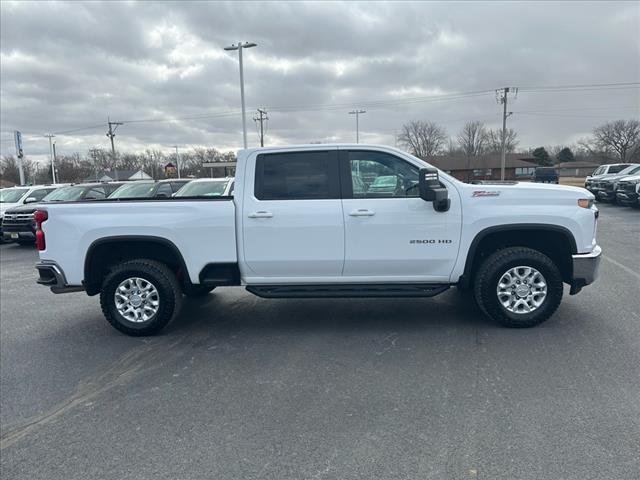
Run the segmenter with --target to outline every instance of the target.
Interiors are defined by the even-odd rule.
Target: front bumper
[[[634,192],[630,192],[626,191],[622,192],[618,191],[616,195],[617,201],[622,204],[627,205],[637,205],[640,201],[640,196]]]
[[[35,242],[35,234],[30,231],[18,231],[20,232],[12,231],[8,231],[4,230],[1,234],[3,239],[8,242],[21,240],[23,241],[27,240]]]
[[[583,287],[592,283],[597,279],[599,271],[599,267],[601,259],[602,250],[600,246],[596,245],[591,253],[572,255],[573,269],[573,277],[571,283],[571,287],[570,294],[573,295],[578,293]]]
[[[616,192],[612,190],[598,189],[600,190],[595,190],[592,192],[596,197],[599,201],[610,202],[612,202],[616,197]]]
[[[49,286],[52,292],[57,294],[64,293],[76,292],[85,290],[84,286],[78,285],[69,285],[66,280],[63,270],[54,262],[45,260],[36,264],[36,269],[38,270],[39,276],[37,283],[42,285]]]

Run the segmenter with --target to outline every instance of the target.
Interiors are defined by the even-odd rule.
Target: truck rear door
[[[261,153],[248,159],[246,168],[242,217],[243,252],[245,264],[250,270],[249,275],[263,278],[267,281],[279,279],[284,282],[289,278],[328,278],[341,276],[344,260],[344,222],[341,199],[337,148],[291,152]]]

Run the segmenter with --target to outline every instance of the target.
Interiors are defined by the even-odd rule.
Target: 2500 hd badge
[[[453,240],[447,239],[422,239],[424,240],[418,239],[414,239],[416,240],[410,240],[409,244],[451,244]]]

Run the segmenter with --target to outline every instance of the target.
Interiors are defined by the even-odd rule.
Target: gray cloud
[[[49,149],[43,132],[59,132],[102,123],[106,125],[57,137],[60,152],[84,151],[95,146],[107,147],[106,116],[114,120],[163,119],[168,121],[131,123],[120,127],[116,140],[120,150],[201,145],[233,150],[241,146],[237,57],[221,48],[242,39],[257,42],[260,46],[245,52],[247,106],[252,109],[258,106],[298,106],[296,112],[271,109],[268,142],[354,141],[354,120],[346,111],[366,102],[499,88],[503,86],[535,86],[640,81],[640,8],[636,2],[569,3],[400,3],[279,3],[131,2],[86,3],[2,2],[0,20],[0,106],[1,154],[13,153],[12,130],[24,131],[26,154],[43,157]],[[522,147],[572,142],[608,119],[640,116],[640,89],[624,90],[540,93],[522,91],[513,105],[514,114],[508,121],[520,134]],[[500,124],[499,107],[492,94],[464,99],[371,106],[361,120],[362,141],[392,143],[402,123],[416,118],[441,122],[453,136],[465,121],[479,119],[494,127]],[[250,144],[258,143],[253,122],[249,122]],[[179,120],[183,117],[211,115],[217,112],[231,112],[227,115]],[[310,105],[345,104],[344,108],[309,107]]]

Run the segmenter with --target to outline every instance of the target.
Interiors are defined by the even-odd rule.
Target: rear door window
[[[337,156],[335,151],[309,151],[258,155],[256,162],[255,193],[256,198],[260,200],[298,200],[335,199],[339,198],[339,180]]]

